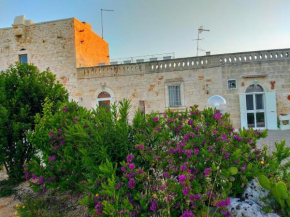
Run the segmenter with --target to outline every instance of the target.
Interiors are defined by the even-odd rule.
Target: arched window
[[[112,98],[110,94],[108,92],[104,91],[100,93],[99,94],[97,98],[97,106],[104,107],[105,107],[109,108],[111,104]]]
[[[247,120],[247,124],[248,128],[256,128],[254,129],[260,128],[258,129],[264,128],[266,124],[265,119],[265,101],[264,97],[265,97],[264,89],[260,85],[256,84],[251,84],[246,90],[246,106]]]
[[[259,85],[251,84],[253,85],[248,86],[247,90],[246,88],[246,93],[259,92],[264,92],[263,88]]]

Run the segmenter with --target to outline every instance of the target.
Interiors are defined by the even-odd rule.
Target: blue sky
[[[284,0],[81,0],[9,0],[0,0],[0,28],[11,26],[15,16],[24,15],[29,19],[39,22],[75,17],[81,21],[86,21],[92,25],[94,31],[101,36],[101,16],[100,9],[113,9],[115,12],[104,12],[104,38],[109,44],[111,58],[129,57],[174,52],[176,57],[187,57],[196,55],[196,43],[193,39],[197,38],[197,30],[200,25],[211,32],[203,32],[201,36],[204,40],[200,42],[200,48],[213,54],[272,49],[290,47],[290,0]],[[200,55],[205,55],[204,51],[200,51]]]

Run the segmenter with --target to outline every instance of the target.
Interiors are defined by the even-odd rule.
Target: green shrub
[[[276,151],[272,152],[272,154],[268,154],[267,148],[264,149],[264,154],[263,167],[260,173],[258,180],[262,187],[270,191],[270,195],[267,199],[275,199],[276,204],[271,203],[272,208],[278,210],[282,215],[286,215],[286,214],[290,215],[290,176],[289,174],[290,164],[289,160],[285,162],[282,162],[290,157],[290,148],[284,146],[286,145],[285,140],[280,142],[275,142]]]
[[[133,144],[130,138],[130,127],[128,123],[128,112],[130,105],[128,101],[124,100],[117,105],[113,105],[111,110],[100,107],[95,110],[88,110],[83,107],[79,106],[74,102],[69,103],[53,115],[50,109],[51,103],[47,102],[44,108],[44,115],[42,118],[38,117],[35,131],[31,134],[29,139],[33,146],[41,152],[43,159],[36,158],[28,164],[25,173],[27,179],[36,179],[35,188],[42,188],[79,191],[82,190],[85,179],[94,179],[97,175],[97,167],[107,159],[114,163],[123,161],[128,153],[132,152],[133,148]]]
[[[32,65],[22,64],[16,64],[5,71],[1,71],[0,76],[0,165],[4,164],[10,179],[16,180],[20,181],[23,177],[23,166],[24,162],[29,161],[33,155],[35,149],[27,139],[26,134],[34,130],[34,121],[36,113],[42,115],[42,108],[45,98],[47,98],[54,102],[52,108],[56,109],[62,102],[67,101],[68,95],[63,86],[55,81],[55,76],[49,71],[39,72],[38,68]]]
[[[210,109],[199,111],[196,107],[192,107],[188,111],[180,113],[168,111],[164,118],[153,115],[144,118],[137,113],[133,122],[135,149],[140,153],[127,155],[127,161],[121,163],[122,177],[115,175],[117,170],[109,161],[98,171],[99,177],[88,182],[93,186],[81,203],[87,205],[95,216],[180,216],[184,217],[196,215],[201,216],[211,215],[220,216],[230,216],[226,208],[230,201],[229,196],[239,196],[247,182],[257,176],[263,167],[262,160],[262,152],[256,148],[256,140],[266,136],[266,131],[262,133],[251,129],[235,132],[228,120],[229,116]]]

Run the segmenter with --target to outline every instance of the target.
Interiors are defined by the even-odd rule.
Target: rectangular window
[[[175,85],[177,86],[168,86],[169,100],[169,107],[177,107],[181,106],[181,86],[179,85]]]
[[[25,55],[19,55],[19,60],[20,64],[27,63],[28,63],[28,61],[27,54],[23,54]]]
[[[237,89],[237,83],[236,79],[231,79],[229,80],[228,81],[228,90],[232,90]]]

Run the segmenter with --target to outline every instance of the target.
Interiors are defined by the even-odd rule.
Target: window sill
[[[178,106],[176,107],[166,107],[166,109],[177,110],[184,110],[188,107],[184,106]]]

